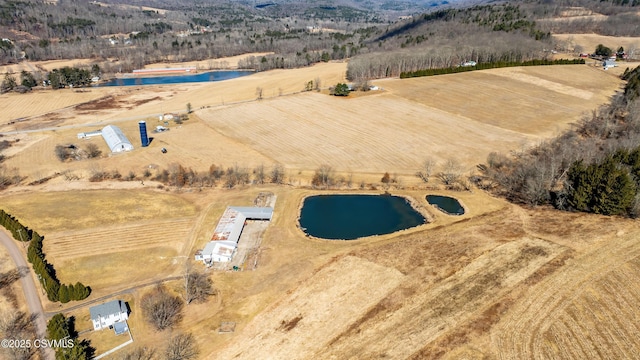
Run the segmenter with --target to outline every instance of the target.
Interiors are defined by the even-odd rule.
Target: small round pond
[[[445,196],[433,195],[427,195],[426,198],[427,202],[432,205],[444,212],[451,215],[461,215],[465,213],[464,209],[458,201],[454,198]]]
[[[388,195],[318,195],[308,197],[304,200],[299,221],[302,230],[309,235],[320,238],[329,239],[338,239],[351,240],[367,236],[387,234],[417,226],[426,222],[425,218],[411,206],[406,198]]]

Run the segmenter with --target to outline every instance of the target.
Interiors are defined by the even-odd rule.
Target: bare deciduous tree
[[[186,303],[188,304],[192,302],[202,302],[215,293],[211,279],[203,272],[193,270],[189,265],[187,265],[184,277],[184,298]]]
[[[238,185],[243,185],[249,183],[249,171],[245,168],[239,167],[237,163],[233,167],[229,167],[226,172],[225,177],[225,187],[230,189]]]
[[[66,161],[71,155],[68,146],[60,145],[56,145],[54,150],[57,158],[61,161]]]
[[[316,170],[312,180],[312,185],[318,187],[322,187],[327,188],[333,185],[335,181],[335,172],[333,168],[329,165],[323,164]]]
[[[95,143],[90,143],[86,145],[85,149],[89,158],[94,158],[99,157],[102,153],[102,152]]]
[[[35,337],[35,330],[33,326],[34,320],[33,316],[29,316],[23,312],[8,311],[0,316],[0,336],[5,339],[29,339],[33,340]],[[0,348],[0,353],[4,359],[17,360],[24,360],[31,359],[34,354],[35,356],[35,350],[27,347],[22,347],[16,346],[14,347]]]
[[[321,79],[318,77],[316,77],[314,83],[314,90],[319,91],[320,91],[321,85]]]
[[[177,296],[172,296],[163,286],[159,286],[143,296],[141,300],[141,308],[145,319],[159,331],[172,327],[180,321],[182,316],[183,301]]]
[[[0,190],[5,188],[13,184],[18,184],[22,178],[19,174],[17,168],[8,169],[5,165],[0,165]]]
[[[150,360],[154,359],[155,351],[151,349],[144,347],[138,347],[122,355],[117,359],[122,360]]]
[[[265,169],[263,164],[259,164],[254,170],[254,180],[256,184],[264,184],[264,183],[266,179]]]
[[[168,342],[167,347],[165,350],[164,357],[167,360],[189,360],[196,359],[199,354],[199,350],[196,343],[195,338],[191,333],[181,333],[171,337]]]
[[[463,171],[462,167],[456,159],[450,158],[446,160],[443,169],[438,175],[441,181],[446,185],[450,185],[458,181]]]
[[[416,175],[422,180],[426,183],[427,182],[428,182],[431,176],[436,165],[436,160],[431,157],[427,157],[423,162],[421,170],[418,171]]]
[[[1,274],[0,275],[0,289],[1,289],[12,284],[12,283],[29,274],[29,268],[25,267],[22,267],[18,269],[13,269]]]
[[[271,183],[278,184],[283,184],[285,175],[284,171],[284,167],[283,166],[279,164],[275,164],[272,169],[271,174]]]

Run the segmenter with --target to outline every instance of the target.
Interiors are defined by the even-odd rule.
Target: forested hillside
[[[387,26],[382,34],[374,33],[367,41],[367,53],[352,59],[349,64],[348,77],[355,80],[397,76],[401,73],[437,68],[447,68],[459,65],[467,61],[484,62],[516,62],[548,58],[556,45],[551,37],[552,33],[582,32],[609,35],[636,35],[639,30],[636,9],[632,1],[585,1],[544,1],[508,2],[499,4],[477,5],[465,8],[444,9],[419,15],[394,25]],[[593,14],[601,15],[594,19]]]
[[[348,78],[360,80],[398,75],[402,72],[454,66],[464,61],[523,61],[545,58],[554,46],[550,33],[577,31],[622,35],[633,35],[640,30],[635,24],[636,0],[524,1],[485,4],[481,1],[379,1],[347,0],[318,3],[313,1],[226,1],[113,0],[90,2],[75,0],[42,1],[38,0],[7,0],[0,4],[0,62],[6,64],[27,60],[94,58],[104,72],[126,72],[152,62],[202,60],[253,52],[274,52],[263,58],[247,61],[243,65],[260,70],[301,67],[320,61],[350,59]]]

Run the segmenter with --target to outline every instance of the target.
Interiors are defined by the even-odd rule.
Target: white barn
[[[235,253],[246,219],[261,220],[271,220],[273,213],[273,208],[269,207],[227,207],[216,227],[210,241],[203,250],[197,252],[195,256],[195,260],[200,260],[207,264],[214,262],[229,262]]]
[[[89,309],[94,330],[100,330],[111,327],[111,326],[116,327],[116,323],[125,322],[125,327],[128,316],[128,310],[125,302],[121,300],[114,300],[100,305],[94,306]]]
[[[102,136],[112,152],[119,152],[130,151],[134,149],[131,143],[124,134],[121,129],[117,127],[112,125],[108,125],[103,128],[101,132]]]

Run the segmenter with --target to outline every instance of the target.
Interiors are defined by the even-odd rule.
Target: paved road
[[[35,317],[35,321],[37,337],[41,339],[46,337],[46,322],[42,305],[38,294],[38,290],[33,279],[31,272],[26,276],[22,276],[20,279],[29,310]],[[30,269],[27,264],[20,251],[16,241],[3,229],[0,229],[0,243],[7,249],[9,254],[15,263],[18,269],[25,267]],[[44,355],[45,359],[52,360],[55,358],[54,353],[51,349],[45,349],[49,351],[44,351]]]

